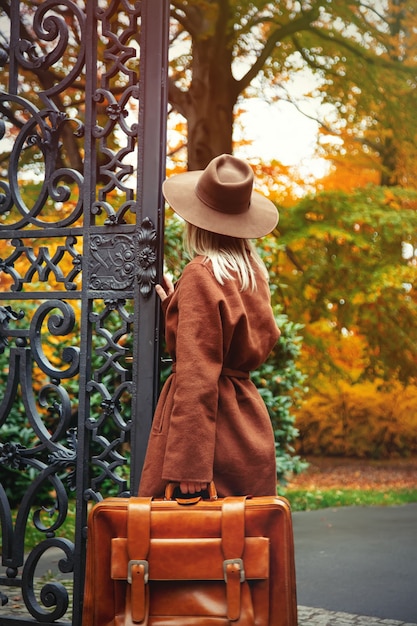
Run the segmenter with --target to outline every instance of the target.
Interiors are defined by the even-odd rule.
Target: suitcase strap
[[[128,509],[127,544],[129,557],[127,579],[130,585],[132,621],[147,626],[149,613],[149,569],[148,556],[150,548],[151,530],[151,498],[129,498]],[[227,619],[231,621],[238,621],[241,611],[241,587],[245,579],[245,573],[243,559],[243,554],[245,543],[245,506],[246,496],[240,497],[227,497],[223,499],[221,522],[223,565],[223,572],[226,585]]]
[[[222,508],[222,549],[224,558],[223,565],[224,577],[226,584],[227,610],[227,617],[229,621],[235,621],[239,619],[241,608],[241,585],[245,580],[245,573],[243,561],[243,557],[245,534],[245,503],[246,497],[232,497],[223,499]]]
[[[132,618],[134,622],[142,623],[146,625],[148,621],[149,611],[149,564],[147,559],[150,545],[151,527],[151,498],[129,498],[128,507],[127,531],[128,543],[127,541],[129,559],[128,566],[127,579],[130,584],[131,606]]]

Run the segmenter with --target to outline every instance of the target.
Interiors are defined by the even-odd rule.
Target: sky
[[[240,111],[234,126],[234,134],[233,138],[237,146],[234,152],[236,156],[252,161],[260,160],[266,163],[276,160],[287,166],[294,166],[317,178],[324,176],[329,167],[329,162],[319,157],[315,154],[317,146],[319,123],[315,120],[326,112],[330,114],[317,98],[307,98],[304,94],[311,92],[313,85],[313,78],[300,73],[291,86],[291,96],[296,100],[300,110],[284,99],[276,100],[253,96],[240,99],[236,108]],[[244,140],[245,144],[238,144]]]
[[[316,156],[319,126],[317,119],[334,118],[331,107],[322,103],[318,90],[320,86],[319,80],[309,68],[301,67],[297,71],[293,72],[285,83],[285,87],[274,86],[270,87],[261,83],[257,77],[252,84],[252,93],[262,94],[258,96],[242,98],[239,103],[239,108],[244,111],[239,117],[239,123],[235,125],[235,139],[242,137],[246,140],[251,140],[249,145],[240,147],[238,156],[249,159],[260,159],[266,162],[276,160],[287,166],[295,166],[301,169],[308,168],[310,174],[321,178],[329,168],[328,162]],[[290,102],[296,102],[297,106]]]
[[[304,99],[302,107],[307,115],[302,114],[292,103],[282,100],[271,102],[260,97],[242,98],[237,106],[241,112],[234,126],[234,134],[233,138],[237,145],[234,151],[235,156],[255,162],[260,161],[267,163],[276,160],[284,165],[297,168],[301,174],[305,173],[308,177],[321,178],[329,171],[329,161],[318,157],[316,153],[318,138],[319,123],[315,119],[324,108],[317,100],[309,102]],[[305,83],[298,88],[308,91],[308,87]],[[175,131],[168,130],[168,136],[172,131],[174,137]],[[239,145],[242,139],[245,143]],[[178,136],[173,142],[178,141]]]
[[[257,99],[245,102],[243,107],[248,111],[242,115],[242,123],[247,129],[248,135],[253,136],[253,142],[249,150],[254,156],[261,151],[263,159],[270,160],[277,159],[288,165],[294,165],[298,163],[300,158],[313,156],[316,144],[318,123],[297,112],[291,104],[283,102],[273,104]]]
[[[237,155],[249,159],[260,159],[266,162],[277,160],[288,166],[308,166],[316,177],[322,176],[325,172],[328,165],[326,161],[315,156],[315,152],[317,144],[318,122],[300,113],[292,104],[283,101],[270,103],[257,98],[245,100],[241,107],[246,111],[241,114],[241,124],[244,130],[236,129],[236,139],[243,135],[246,140],[251,140],[249,145],[240,147]]]

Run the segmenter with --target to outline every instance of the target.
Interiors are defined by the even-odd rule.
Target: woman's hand
[[[174,291],[174,286],[170,278],[166,275],[164,275],[163,280],[163,284],[156,284],[155,286],[155,290],[157,294],[160,298],[162,303],[168,296],[170,296]]]
[[[206,490],[209,484],[205,483],[188,481],[184,481],[180,483],[180,487],[181,493],[185,494],[189,493],[192,494],[200,492]]]

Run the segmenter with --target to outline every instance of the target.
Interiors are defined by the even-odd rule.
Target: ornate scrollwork
[[[117,472],[121,467],[127,464],[127,459],[118,451],[126,439],[126,434],[130,431],[132,424],[131,420],[125,421],[122,414],[120,399],[121,395],[126,392],[131,395],[131,383],[127,382],[120,385],[112,397],[103,384],[90,381],[87,386],[87,390],[90,394],[97,393],[101,396],[100,406],[101,414],[97,419],[90,418],[85,426],[92,431],[92,442],[98,451],[92,458],[92,466],[95,474],[91,481],[91,489],[85,494],[86,498],[100,499],[98,494],[105,480],[110,480],[112,484],[117,486],[120,494],[126,493],[127,481]],[[108,437],[100,433],[104,427],[109,432],[117,428],[119,435],[110,441]]]
[[[93,324],[97,346],[95,351],[98,361],[93,375],[94,379],[87,383],[86,390],[89,395],[91,414],[85,425],[92,432],[92,445],[95,453],[92,459],[93,476],[91,482],[91,489],[85,493],[85,498],[100,499],[99,490],[110,481],[114,489],[116,485],[119,494],[126,492],[126,477],[121,476],[120,471],[127,462],[124,448],[132,425],[131,416],[132,384],[131,371],[126,362],[130,349],[126,342],[131,335],[133,315],[126,310],[124,299],[109,298],[104,301],[104,309],[90,314],[90,320]],[[110,375],[113,381],[109,385]]]
[[[57,245],[53,255],[51,253],[51,246],[44,245],[38,247],[36,254],[33,246],[27,245],[23,239],[16,238],[11,241],[14,250],[7,259],[0,259],[0,270],[11,277],[13,281],[10,287],[11,291],[20,292],[26,284],[30,284],[34,276],[37,275],[40,283],[46,283],[52,274],[57,284],[62,283],[68,291],[74,291],[77,287],[75,280],[82,270],[82,255],[74,248],[78,241],[74,236],[68,236],[64,245]],[[68,259],[71,259],[72,267],[68,272]],[[16,269],[19,263],[19,271]]]
[[[15,312],[9,305],[4,306],[0,305],[0,355],[4,352],[5,348],[8,344],[8,340],[6,336],[8,325],[9,320],[18,320],[24,317],[24,311]]]
[[[6,622],[66,623],[81,626],[80,602],[69,617],[68,592],[58,580],[41,581],[41,561],[47,558],[50,549],[62,551],[59,571],[72,573],[73,600],[82,598],[87,511],[86,500],[98,501],[107,494],[129,495],[131,453],[141,448],[141,428],[133,429],[144,388],[147,403],[150,387],[146,371],[148,355],[135,355],[141,342],[133,334],[149,328],[149,320],[141,320],[143,299],[149,298],[156,280],[158,245],[154,223],[162,219],[158,192],[162,171],[166,83],[154,80],[164,72],[161,19],[167,29],[168,7],[159,8],[156,0],[44,0],[35,3],[14,1],[10,3],[11,34],[7,52],[0,50],[0,66],[5,64],[4,79],[9,78],[8,93],[0,92],[0,137],[5,139],[10,164],[1,171],[0,190],[0,398],[0,536],[2,557],[0,585],[20,589],[28,615],[21,618],[1,610]],[[73,542],[63,538],[74,502],[77,511]],[[149,217],[143,219],[148,187],[152,191]],[[37,537],[38,545],[29,550],[26,538]],[[150,357],[153,396],[156,372]],[[7,603],[7,595],[0,592],[0,604]],[[154,337],[145,343],[152,351]],[[161,74],[153,71],[160,60]],[[145,151],[145,135],[151,139]]]
[[[27,448],[21,451],[21,461],[24,471],[30,472],[31,481],[21,500],[13,528],[10,505],[5,490],[0,483],[0,513],[2,532],[2,564],[8,567],[9,572],[8,577],[16,577],[18,569],[23,563],[25,550],[24,541],[26,530],[30,522],[30,517],[34,506],[39,505],[38,509],[34,511],[32,520],[35,528],[46,537],[53,538],[66,519],[68,508],[68,497],[62,481],[56,474],[56,467],[48,466],[38,459],[32,458],[36,450]],[[56,495],[52,507],[50,503],[51,497],[46,495],[52,491]]]
[[[57,447],[48,457],[49,463],[57,469],[66,469],[70,468],[70,472],[66,476],[66,481],[71,491],[76,491],[76,479],[75,466],[77,455],[77,428],[70,428],[67,437],[68,448]]]
[[[98,197],[91,207],[91,211],[95,215],[106,212],[105,225],[115,225],[132,221],[132,216],[126,217],[130,213],[138,213],[139,201],[135,198],[137,183],[134,164],[138,162],[140,91],[140,56],[138,46],[138,37],[140,33],[141,1],[124,1],[119,3],[121,20],[115,14],[116,3],[109,3],[107,7],[98,7],[96,13],[104,37],[108,38],[109,44],[102,57],[99,78],[93,94],[94,101],[105,114],[93,128],[93,136],[97,139],[99,152],[104,156],[99,166],[100,182],[98,188]],[[113,206],[115,189],[119,200],[117,209]],[[119,146],[115,149],[113,137],[117,134]]]
[[[86,43],[85,30],[86,18],[84,13],[77,3],[70,0],[44,0],[39,6],[34,15],[33,26],[34,31],[39,40],[53,42],[46,53],[40,55],[33,42],[23,39],[19,40],[19,44],[15,52],[16,57],[21,66],[27,69],[46,70],[61,60],[69,43],[71,35],[79,41],[79,46],[76,55],[72,55],[73,64],[57,83],[44,92],[49,96],[61,92],[69,85],[71,85],[83,69],[85,58],[85,49]],[[57,5],[65,6],[67,14],[66,19],[57,12]],[[70,34],[69,27],[70,22],[75,32]],[[71,21],[69,14],[73,15],[75,19]]]
[[[107,102],[105,109],[108,119],[107,124],[103,127],[96,126],[93,132],[95,137],[99,138],[106,137],[114,130],[114,126],[118,123],[125,134],[132,137],[136,137],[138,126],[136,122],[130,125],[128,123],[128,106],[131,99],[138,101],[139,97],[139,91],[138,87],[135,83],[124,91],[120,99],[116,100],[110,90],[106,89],[97,89],[95,93],[95,99],[99,102]],[[131,56],[135,56],[135,51],[131,48]],[[133,143],[129,145],[133,149],[134,145]],[[128,173],[126,169],[124,173]]]
[[[25,466],[25,462],[21,455],[22,451],[26,450],[26,447],[19,443],[7,442],[5,443],[0,443],[0,464],[4,466],[9,467],[12,469],[23,469]]]
[[[60,379],[73,377],[78,371],[79,367],[79,347],[71,346],[64,347],[62,351],[62,360],[70,365],[65,369],[59,369],[53,365],[47,357],[42,346],[42,326],[45,320],[48,319],[47,323],[48,331],[52,336],[64,336],[69,334],[73,330],[75,322],[75,316],[73,308],[66,302],[59,300],[51,300],[41,304],[33,316],[31,321],[30,334],[33,355],[37,363],[42,370],[52,378]]]
[[[3,191],[0,195],[0,214],[7,216],[7,222],[2,222],[2,228],[7,229],[21,228],[30,224],[44,228],[63,227],[75,223],[82,216],[82,200],[80,192],[84,176],[72,168],[56,168],[60,146],[60,138],[63,132],[63,125],[74,121],[77,125],[75,134],[79,136],[83,133],[83,125],[77,120],[72,120],[64,113],[53,108],[40,110],[33,104],[20,96],[0,93],[0,104],[10,103],[23,112],[27,120],[20,129],[12,148],[10,156],[9,182],[1,181],[1,187]],[[42,155],[44,163],[43,184],[32,207],[27,206],[28,198],[24,199],[19,178],[21,156],[30,147],[37,147],[37,156]],[[51,215],[51,209],[48,205],[48,200],[55,202],[57,207],[61,203],[67,203],[67,214],[62,218],[62,211],[56,210]],[[66,183],[61,185],[59,181],[65,179]],[[41,212],[48,206],[44,216]],[[68,185],[72,180],[72,188]]]
[[[143,297],[148,297],[156,281],[157,241],[157,234],[153,224],[149,218],[145,218],[142,222],[141,227],[135,234],[98,234],[93,236],[91,242],[90,279],[90,288],[97,290],[108,289],[119,290],[132,288],[136,276]]]
[[[52,548],[60,548],[63,552],[66,558],[59,561],[59,569],[63,572],[73,572],[74,544],[70,541],[63,538],[52,538],[46,540],[38,545],[29,555],[25,563],[22,574],[22,592],[25,603],[32,616],[40,622],[52,622],[57,620],[63,616],[68,608],[69,602],[68,591],[65,586],[58,582],[48,582],[42,588],[40,594],[40,598],[43,604],[47,609],[43,608],[37,600],[34,588],[34,578],[37,566],[42,557]],[[54,610],[47,610],[52,606]]]

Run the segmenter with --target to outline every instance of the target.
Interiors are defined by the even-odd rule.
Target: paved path
[[[415,623],[386,619],[381,619],[376,617],[362,616],[343,612],[331,611],[309,607],[298,606],[298,626],[417,626]]]
[[[398,507],[350,507],[293,513],[297,578],[297,595],[300,608],[300,624],[307,626],[375,625],[393,626],[417,624],[417,503]]]

